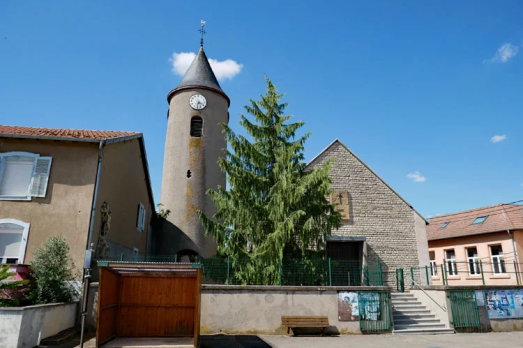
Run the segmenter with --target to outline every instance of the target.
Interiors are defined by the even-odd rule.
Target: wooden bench
[[[324,329],[329,326],[328,316],[282,316],[282,326],[287,326],[287,335],[291,336],[290,335],[290,329],[301,328],[310,328],[317,327],[321,328],[321,336],[324,336]]]

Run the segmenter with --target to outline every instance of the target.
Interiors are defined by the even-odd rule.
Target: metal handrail
[[[447,312],[446,306],[443,307],[435,300],[424,290],[420,284],[418,284],[408,273],[407,278],[410,278],[410,282],[416,286],[422,291],[424,292],[427,297],[428,297],[445,312]]]

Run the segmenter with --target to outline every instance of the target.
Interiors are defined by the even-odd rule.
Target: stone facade
[[[397,268],[403,268],[406,274],[410,267],[417,267],[426,265],[428,261],[428,249],[426,240],[425,223],[415,223],[423,218],[403,199],[345,146],[339,140],[335,140],[331,145],[310,162],[309,167],[321,166],[332,157],[336,159],[331,168],[332,190],[347,190],[349,194],[349,219],[341,222],[341,227],[337,230],[332,231],[332,236],[356,237],[366,240],[366,259],[371,263],[377,260],[381,263],[386,279],[390,285],[395,284],[395,272]]]

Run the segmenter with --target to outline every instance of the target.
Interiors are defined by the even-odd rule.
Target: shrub
[[[15,274],[14,272],[9,272],[10,265],[0,266],[0,307],[10,307],[19,305],[19,299],[11,297],[14,292],[24,285],[28,284],[28,280],[16,281],[12,281],[6,280]]]
[[[64,237],[60,236],[53,236],[48,239],[46,243],[35,252],[31,264],[32,275],[33,280],[29,295],[29,299],[35,304],[53,303],[60,302],[69,302],[76,299],[79,293],[75,283],[80,279],[79,275],[74,273],[75,267],[70,258],[69,253],[69,247]]]

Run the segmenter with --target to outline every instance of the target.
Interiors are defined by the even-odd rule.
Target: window
[[[25,251],[29,228],[29,224],[13,219],[0,219],[0,264],[16,264],[24,262]]]
[[[447,227],[447,225],[451,222],[446,222],[442,224],[440,228],[441,229],[443,229]]]
[[[145,228],[146,211],[142,203],[139,203],[138,207],[137,220],[136,227],[137,225],[137,230],[140,232],[142,232]]]
[[[138,261],[139,257],[139,249],[137,248],[133,248],[133,261],[136,262]]]
[[[496,274],[502,274],[506,273],[504,258],[502,249],[501,245],[494,245],[490,247],[491,258],[493,273]]]
[[[468,267],[470,276],[471,275],[480,275],[479,260],[478,256],[477,249],[476,247],[466,248]]]
[[[22,152],[12,152],[8,153],[0,153],[0,200],[31,200],[32,197],[45,197],[47,188],[52,158],[50,157],[41,157],[37,154]]]
[[[455,276],[458,274],[457,269],[455,254],[455,250],[446,250],[445,252],[445,256],[446,260],[445,261],[447,272],[449,276]]]
[[[484,222],[487,218],[489,216],[484,216],[480,217],[477,217],[471,224],[471,225],[480,224]]]
[[[437,266],[435,258],[435,253],[434,251],[430,251],[429,254],[430,260],[430,264],[431,276],[433,277],[437,277]]]
[[[191,118],[190,136],[193,137],[201,137],[202,135],[203,124],[203,120],[202,118],[198,116],[195,116]]]

